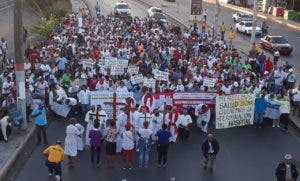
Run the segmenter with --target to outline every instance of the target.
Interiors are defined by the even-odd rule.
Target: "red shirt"
[[[101,56],[101,54],[99,50],[93,50],[92,55],[93,59],[99,60]]]
[[[38,49],[34,49],[30,51],[30,60],[34,63],[38,63],[38,61],[40,54]]]
[[[273,67],[273,62],[272,64],[271,60],[267,59],[265,62],[264,66],[264,70],[270,72],[272,71]]]

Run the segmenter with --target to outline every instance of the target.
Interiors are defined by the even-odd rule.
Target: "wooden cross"
[[[97,119],[100,117],[106,117],[106,115],[103,115],[99,114],[98,108],[96,108],[96,113],[95,114],[93,113],[89,113],[90,116],[96,116],[96,120]]]
[[[124,108],[122,108],[122,109],[127,116],[127,121],[130,122],[131,118],[130,116],[131,112],[131,111],[135,110],[135,107],[132,107],[133,100],[131,99],[133,98],[128,97],[130,98],[126,98],[126,103]]]
[[[116,121],[117,121],[116,117],[117,119],[117,105],[127,105],[124,103],[118,103],[117,100],[117,96],[115,92],[113,94],[113,101],[111,102],[106,102],[103,104],[110,105],[113,107],[113,120]]]
[[[163,123],[165,123],[166,111],[166,102],[164,102],[163,116]]]
[[[151,118],[152,117],[147,117],[147,114],[145,112],[143,117],[139,117],[142,118],[144,118],[145,123],[147,120],[147,118]]]

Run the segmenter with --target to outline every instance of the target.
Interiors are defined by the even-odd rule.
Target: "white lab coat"
[[[158,132],[156,131],[158,131],[162,128],[163,120],[163,116],[160,112],[158,116],[157,116],[154,114],[152,114],[151,118],[150,125],[149,127],[151,128],[153,132],[152,136],[152,140],[156,141],[157,140],[157,136],[154,135]]]
[[[81,124],[78,123],[74,125],[78,128],[78,129],[80,133],[80,134],[77,139],[77,148],[79,151],[83,151],[84,147],[84,145],[83,134],[85,129],[84,128]]]

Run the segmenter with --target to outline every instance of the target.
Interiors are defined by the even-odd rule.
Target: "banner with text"
[[[101,91],[91,91],[91,105],[101,105],[101,106],[106,113],[109,119],[112,119],[113,117],[113,106],[109,105],[108,103],[112,104],[111,103],[113,102],[113,93],[115,92]],[[132,97],[133,99],[133,93],[131,92],[116,92],[116,101],[118,104],[125,103],[125,98]],[[120,108],[122,108],[126,105],[125,104],[123,105],[117,105],[117,115],[120,114]]]
[[[228,128],[253,124],[254,115],[254,111],[255,95],[253,94],[236,94],[234,95],[218,95],[216,98],[216,129],[219,129]]]
[[[161,93],[155,93],[153,94],[155,98],[155,107],[157,108],[161,107],[165,101],[167,105],[171,105],[176,106],[179,111],[181,111],[185,107],[195,107],[200,104],[207,104],[210,108],[214,110],[215,106],[215,98],[217,94],[214,92],[204,92],[200,93],[186,92],[165,92]]]

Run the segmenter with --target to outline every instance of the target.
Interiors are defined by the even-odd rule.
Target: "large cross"
[[[147,119],[147,118],[151,118],[152,117],[147,117],[147,114],[145,112],[143,117],[139,117],[142,118],[143,118],[146,123]]]
[[[117,96],[115,92],[113,94],[113,101],[111,102],[106,102],[103,104],[110,105],[113,107],[113,120],[116,121],[117,121],[116,117],[117,119],[117,105],[127,105],[124,103],[118,103],[117,100]]]
[[[127,116],[127,120],[129,123],[131,119],[130,115],[131,111],[135,110],[135,107],[132,107],[132,103],[134,102],[131,97],[129,97],[125,99],[126,101],[125,107],[123,108],[122,109]]]
[[[98,108],[96,108],[96,113],[95,114],[93,113],[89,113],[90,116],[96,116],[96,119],[98,119],[98,117],[106,117],[106,115],[103,115],[99,114]]]

